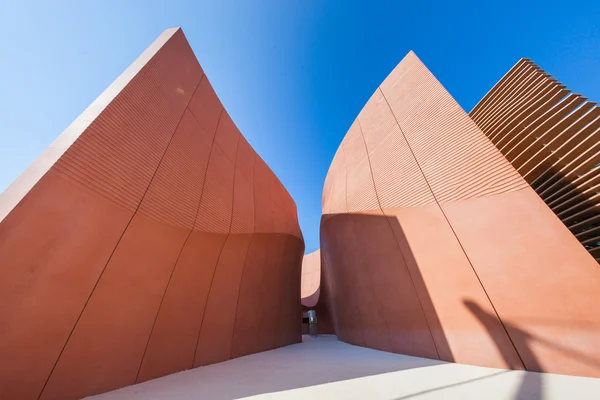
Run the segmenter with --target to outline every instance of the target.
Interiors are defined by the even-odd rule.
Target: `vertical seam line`
[[[435,201],[447,222],[464,254],[472,269],[481,287],[504,330],[523,366],[526,370],[526,367],[504,323],[500,317],[490,297],[474,267],[472,262],[457,235],[446,214],[431,187],[412,149],[404,133],[394,112],[380,86],[379,89],[395,120],[419,169]]]
[[[110,255],[91,291],[64,344],[38,396],[38,400],[40,399],[56,368],[60,359],[66,348],[81,318],[99,283],[102,278],[105,271],[116,251],[121,241],[128,229],[135,216],[136,216],[143,201],[169,148],[172,141],[179,126],[192,97],[191,96],[184,108],[180,118],[172,134],[152,176],[135,210],[132,214]],[[202,76],[196,85],[195,91],[202,80]]]
[[[376,198],[378,203],[379,209],[387,222],[404,261],[406,271],[410,279],[420,307],[426,322],[434,348],[439,360],[439,352],[431,331],[431,328],[418,293],[414,280],[411,274],[404,254],[394,231],[389,220],[383,210],[380,202],[371,164],[369,152],[361,125],[358,116],[356,120],[357,121],[363,140],[367,159],[369,164],[370,172]],[[384,320],[386,324],[386,328],[388,331],[388,336],[390,341],[390,345],[393,347],[387,321]]]
[[[205,315],[212,290],[212,287],[216,273],[219,263],[221,257],[226,244],[230,236],[233,219],[233,214],[235,187],[235,183],[236,167],[234,162],[233,166],[234,170],[234,175],[232,193],[232,201],[231,216],[229,228],[228,232],[222,245],[214,268],[202,314],[202,318],[197,338],[196,346],[194,350],[194,356],[192,362],[192,368],[194,368],[196,358],[205,316]],[[215,132],[213,140],[213,145],[211,148],[211,156],[218,132],[218,128],[221,121],[222,116],[225,112],[224,106],[221,111]],[[236,161],[237,159],[237,147],[236,149]],[[240,140],[238,136],[238,145]],[[208,166],[207,168],[207,174],[208,172]]]
[[[347,204],[347,177],[348,175],[346,159],[346,155],[345,151],[343,147],[343,140],[340,146],[342,147],[342,151],[344,154],[344,166],[346,178],[346,211],[349,215],[349,212]],[[359,306],[358,308],[358,314],[361,321],[361,325],[364,326],[364,318],[361,310]],[[366,337],[363,329],[360,329],[361,336],[363,337],[363,342],[366,346],[367,342]],[[352,221],[352,216],[350,216],[350,220],[352,224],[353,228],[354,227],[354,223]],[[389,338],[389,334],[388,332],[388,336]],[[331,207],[330,210],[331,212]]]
[[[188,233],[184,242],[180,249],[165,288],[149,335],[147,341],[142,358],[140,362],[134,383],[138,383],[139,376],[144,362],[151,338],[155,328],[167,292],[173,276],[183,251],[194,229],[195,223],[199,212],[201,201],[204,191],[209,161],[210,163],[210,155],[212,152],[212,146],[214,142],[214,136],[211,145],[211,149],[209,153],[209,158],[207,161],[206,168],[203,180],[203,184],[195,214],[194,221],[192,222],[192,226]],[[207,74],[203,74],[190,99],[185,111],[189,110],[195,120],[198,122],[197,118],[189,108],[190,103],[202,81]]]

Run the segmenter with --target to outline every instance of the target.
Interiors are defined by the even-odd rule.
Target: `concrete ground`
[[[89,398],[96,400],[143,400],[234,399],[424,399],[600,399],[600,379],[519,371],[510,371],[450,363],[383,352],[355,346],[338,341],[336,337],[326,335],[315,339],[305,336],[303,343],[178,373]]]

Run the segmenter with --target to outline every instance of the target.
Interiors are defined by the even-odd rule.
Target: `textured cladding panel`
[[[98,393],[133,384],[137,373],[152,326],[171,272],[188,232],[184,229],[163,224],[136,214],[125,232],[80,317],[42,394],[41,399],[81,398],[87,394]]]
[[[382,85],[383,94],[392,93],[396,90],[410,92],[410,101],[397,102],[395,96],[390,96],[390,105],[400,123],[401,128],[438,201],[443,202],[454,201],[490,195],[525,188],[526,184],[452,98],[412,52],[402,61],[414,65],[409,71],[403,72],[401,81],[396,76],[396,71],[392,72]],[[411,81],[423,82],[419,84],[410,84]],[[408,88],[403,88],[405,81]]]
[[[218,262],[207,301],[206,309],[201,329],[194,363],[194,367],[225,361],[231,357],[231,348],[240,286],[247,252],[251,239],[250,235],[230,235],[227,239]]]
[[[210,233],[193,231],[182,249],[155,323],[138,375],[136,382],[140,382],[181,371],[192,367],[202,319],[208,294],[216,264],[226,239],[226,234],[217,235]]]
[[[582,318],[581,312],[593,297],[587,290],[591,286],[561,259],[571,253],[590,274],[590,264],[584,251],[572,245],[568,232],[559,228],[522,178],[416,57],[410,52],[379,88],[393,115],[386,113],[377,94],[373,95],[343,140],[330,168],[324,185],[321,242],[325,273],[331,283],[334,320],[338,337],[353,344],[402,353],[495,367],[553,371],[598,376],[598,368],[576,362],[553,349],[522,340],[523,334],[559,340],[567,348],[582,350],[578,333],[564,333],[570,338],[566,340],[556,330],[529,324],[527,333],[519,330],[519,303],[504,281],[517,280],[522,287],[518,292],[533,315],[546,312],[546,304],[551,304],[565,320]],[[522,62],[519,79],[505,79],[503,89],[491,92],[506,105],[495,110],[503,121],[511,111],[523,115],[537,102],[543,102],[545,109],[520,124],[512,122],[503,128],[491,120],[487,122],[501,135],[529,124],[548,109],[547,102],[561,97],[562,87],[554,90],[539,79],[526,79],[527,72],[538,69]],[[554,152],[562,157],[552,164],[536,163],[541,166],[558,165],[566,171],[577,158],[563,146],[570,142],[566,139]],[[530,250],[544,234],[558,245],[536,252]],[[599,220],[586,209],[570,209],[570,218]],[[511,93],[507,82],[516,82],[520,94],[532,89],[535,93],[523,100]],[[594,133],[586,131],[582,145],[589,142],[588,151],[594,152]],[[549,269],[569,279],[558,284],[548,273]],[[550,297],[557,292],[565,293],[570,305]],[[569,290],[570,286],[585,287],[585,296]],[[587,331],[582,337],[598,358]],[[348,211],[343,211],[338,199],[346,195]],[[586,157],[582,167],[592,169],[591,158]],[[551,181],[542,187],[548,191],[559,180]],[[477,277],[479,272],[487,274],[484,282]],[[440,275],[440,264],[449,270]],[[585,318],[596,318],[585,310]],[[528,290],[534,280],[536,291]]]
[[[4,219],[11,211],[15,207],[52,167],[98,117],[106,108],[140,72],[167,42],[178,36],[179,29],[174,28],[166,30],[107,88],[53,141],[23,173],[0,194],[0,221]],[[196,65],[188,64],[189,68],[200,68]]]
[[[343,152],[345,156],[346,172],[346,181],[344,186],[342,179],[335,180],[337,185],[333,188],[340,192],[345,186],[348,212],[379,209],[379,206],[373,182],[371,169],[367,155],[362,132],[359,124],[355,122],[342,142]]]
[[[368,159],[364,159],[361,163],[351,169],[348,173],[347,189],[348,195],[348,211],[353,212],[367,210],[372,210],[379,209],[379,206],[372,178],[371,170]]]
[[[370,153],[369,156],[378,197],[382,207],[415,206],[433,203],[434,199],[407,143],[382,93],[378,89],[367,103],[358,118]]]
[[[343,149],[345,157],[345,162],[347,166],[351,167],[358,164],[366,158],[367,154],[364,141],[359,124],[355,121],[350,128],[343,140],[341,145]],[[339,169],[342,166],[338,166]]]
[[[336,175],[332,188],[332,193],[330,202],[331,206],[330,212],[333,213],[348,212],[348,192],[347,187],[348,185],[347,180],[347,176],[344,165],[342,168]]]
[[[0,327],[0,399],[37,399],[88,297],[133,213],[89,190],[83,190],[81,186],[50,169],[27,195],[26,200],[14,209],[0,224]]]
[[[236,166],[247,179],[252,183],[253,183],[255,155],[254,151],[247,141],[243,136],[240,136],[237,155]]]
[[[57,162],[56,167],[60,172],[76,180],[95,191],[131,210],[136,209],[150,181],[184,111],[186,105],[202,73],[183,35],[180,31],[172,37],[116,97],[99,116]],[[182,58],[175,55],[186,54]],[[196,67],[189,67],[195,63]]]
[[[270,192],[270,171],[267,165],[264,161],[260,156],[256,155],[255,159],[254,168],[254,182],[257,187],[266,192],[268,196]]]
[[[261,296],[262,290],[261,283],[264,273],[264,260],[268,245],[268,238],[264,236],[254,235],[248,249],[246,256],[239,293],[238,304],[232,341],[231,354],[232,357],[238,357],[253,353],[260,351],[258,347],[258,339],[260,336],[260,316],[263,308],[261,304]]]
[[[348,211],[347,207],[346,172],[346,161],[343,146],[341,144],[334,156],[329,170],[327,175],[323,192],[323,209],[324,213],[335,213],[346,212]]]
[[[203,130],[212,136],[214,136],[220,119],[223,113],[223,107],[206,76],[204,76],[200,82],[196,91],[189,104],[189,108],[200,124]]]
[[[261,188],[255,186],[254,197],[254,212],[255,220],[254,228],[255,232],[260,232],[262,233],[274,231],[273,213],[272,208],[273,204],[270,199],[268,193]]]
[[[357,119],[362,131],[368,152],[371,153],[385,138],[391,134],[398,134],[398,126],[388,106],[386,100],[378,89],[373,95],[362,110]]]
[[[240,137],[240,133],[228,113],[224,111],[215,136],[215,142],[229,159],[233,162],[235,162],[236,153],[238,146],[238,142]]]
[[[202,191],[211,145],[211,138],[199,128],[199,124],[190,112],[186,111],[171,143],[142,202],[139,212],[164,223],[192,229],[195,219]]]
[[[527,60],[528,68],[522,68],[525,62],[521,60],[498,82],[470,113],[473,120],[494,143],[525,179],[596,259],[600,261],[600,241],[597,224],[600,213],[600,201],[596,194],[600,173],[596,167],[600,162],[598,132],[600,109],[593,103],[578,95],[570,94],[568,89],[531,62]],[[557,94],[542,96],[531,82],[547,88],[547,92]],[[519,108],[516,104],[528,104]]]
[[[274,174],[271,174],[270,193],[272,201],[282,208],[285,208],[287,195],[288,196],[287,192],[281,183]]]
[[[233,211],[231,233],[236,234],[248,234],[254,232],[254,188],[252,184],[238,169],[236,173],[234,188]]]
[[[337,149],[329,168],[324,184],[322,199],[323,213],[347,212],[346,201],[346,165],[347,163],[343,143]],[[334,191],[333,187],[336,183],[336,181],[343,180],[343,190],[338,190]],[[333,199],[333,197],[342,197],[343,202]],[[338,204],[332,208],[332,202]],[[339,181],[336,185],[341,185]]]
[[[396,124],[392,134],[386,137],[370,155],[373,174],[379,200],[382,208],[421,206],[434,203],[435,200],[402,134]]]
[[[43,171],[27,171],[2,209],[8,215],[0,223],[0,269],[10,286],[1,291],[0,320],[0,353],[8,355],[0,361],[0,397],[29,399],[80,398],[212,362],[300,341],[300,265],[304,247],[294,202],[280,181],[241,135],[214,92],[180,30],[167,30],[56,142],[33,167]],[[243,294],[253,312],[259,309],[260,325],[253,320],[249,329],[260,339],[234,348],[235,334],[236,322],[248,317],[237,312],[246,263],[246,249],[255,241],[263,257],[254,258]],[[22,197],[17,207],[11,204],[18,196]]]
[[[271,202],[271,206],[273,221],[274,230],[281,232],[287,232],[287,227],[285,213],[281,207],[275,202]]]
[[[217,146],[213,146],[208,167],[206,180],[199,211],[195,226],[196,230],[218,233],[228,233],[230,229],[233,201],[234,165]]]

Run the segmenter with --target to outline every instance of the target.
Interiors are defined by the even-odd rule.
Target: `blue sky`
[[[166,27],[181,26],[216,91],[241,131],[287,187],[297,204],[307,252],[318,249],[322,186],[333,154],[357,114],[379,84],[408,51],[413,49],[467,112],[520,57],[529,57],[571,88],[593,100],[600,101],[600,1],[450,1],[226,0],[194,1],[51,1],[0,0],[0,191],[7,187]]]

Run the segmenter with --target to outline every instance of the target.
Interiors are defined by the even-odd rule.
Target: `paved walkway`
[[[485,368],[393,354],[350,345],[339,341],[333,336],[320,336],[317,340],[306,336],[303,343],[285,347],[171,375],[90,398],[96,400],[138,400],[239,399],[394,399],[570,399],[600,399],[600,379]]]

